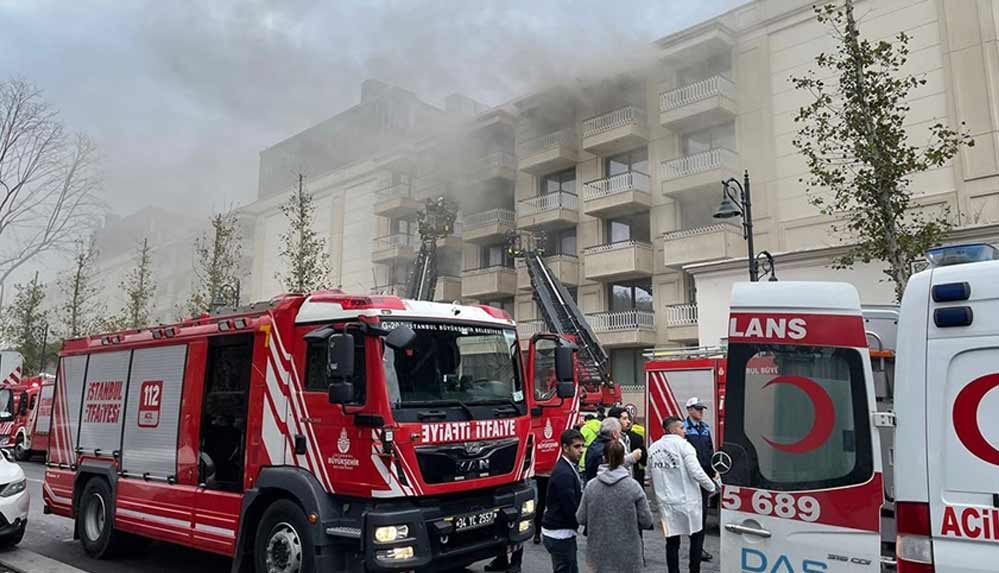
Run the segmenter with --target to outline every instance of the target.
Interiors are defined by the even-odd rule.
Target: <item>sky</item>
[[[149,204],[199,215],[252,201],[257,191],[258,156],[260,151],[359,102],[361,81],[372,77],[411,90],[430,103],[441,105],[445,96],[456,91],[493,106],[557,81],[620,67],[621,57],[648,54],[651,41],[743,4],[744,0],[619,0],[611,3],[599,0],[314,1],[216,0],[193,2],[150,0],[0,0],[0,78],[20,77],[37,85],[70,128],[94,137],[102,153],[103,195],[113,211],[124,216]]]

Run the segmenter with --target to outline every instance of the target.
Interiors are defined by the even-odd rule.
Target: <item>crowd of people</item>
[[[634,424],[627,410],[613,407],[605,416],[593,416],[578,428],[565,430],[560,437],[561,454],[550,476],[540,484],[538,522],[534,543],[542,543],[549,554],[554,573],[575,573],[579,571],[577,536],[586,535],[586,562],[593,573],[640,572],[645,563],[644,531],[656,527],[650,502],[645,490],[646,471],[651,479],[652,497],[666,541],[666,560],[669,573],[680,573],[679,554],[682,537],[689,538],[689,572],[699,573],[701,561],[714,558],[703,549],[705,521],[709,497],[718,491],[718,477],[710,467],[713,445],[710,427],[703,419],[707,405],[695,397],[686,402],[687,418],[669,417],[663,421],[664,437],[645,447],[644,429]],[[520,555],[515,555],[512,563],[504,559],[490,564],[487,570],[519,570]]]

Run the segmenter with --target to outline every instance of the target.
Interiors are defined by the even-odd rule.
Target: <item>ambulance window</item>
[[[861,356],[853,349],[785,345],[757,345],[733,344],[730,348],[729,376],[727,385],[726,440],[746,455],[732,456],[737,465],[745,464],[745,471],[733,471],[730,477],[747,483],[733,484],[777,490],[791,490],[836,487],[866,482],[873,470],[866,401],[866,386]]]
[[[306,391],[327,392],[328,386],[325,374],[327,355],[327,345],[325,341],[308,342],[306,358],[305,378],[306,382],[305,387]],[[365,402],[365,353],[364,348],[365,336],[357,334],[353,337],[355,341],[354,376],[354,399],[352,403],[361,404]]]

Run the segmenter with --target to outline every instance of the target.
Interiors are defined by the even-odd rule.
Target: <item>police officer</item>
[[[711,468],[711,459],[713,455],[713,440],[709,424],[703,421],[707,405],[697,397],[692,397],[685,402],[688,415],[683,424],[686,438],[693,446],[697,454],[697,458],[700,466],[708,476],[714,476],[716,472]],[[711,492],[702,491],[702,529],[706,531],[706,523],[709,497]],[[712,555],[706,551],[702,551],[702,561],[709,561],[713,559]]]

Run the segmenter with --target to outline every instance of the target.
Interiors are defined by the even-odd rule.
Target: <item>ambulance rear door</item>
[[[727,368],[724,447],[713,459],[714,468],[723,475],[721,524],[722,544],[722,571],[750,573],[818,572],[873,573],[881,569],[880,510],[883,498],[879,437],[872,430],[874,396],[870,362],[858,293],[850,284],[786,282],[782,283],[740,283],[733,288]]]
[[[932,537],[932,554],[936,573],[977,573],[999,569],[999,439],[999,338],[999,262],[985,262],[936,268],[932,271],[927,330],[926,381],[926,402],[925,422],[926,445],[912,443],[905,447],[926,448],[927,460],[929,509]],[[900,412],[899,425],[909,423],[919,412]],[[902,328],[908,328],[903,313]]]

